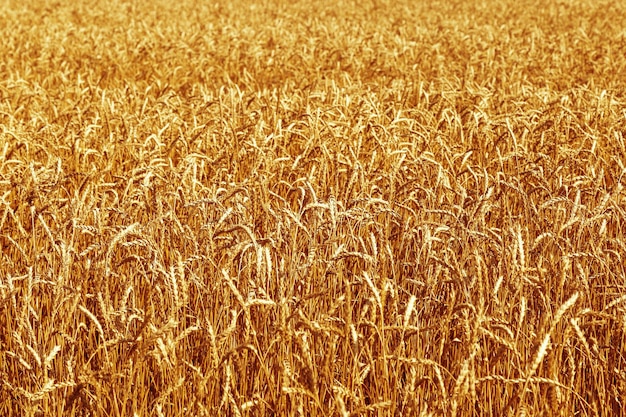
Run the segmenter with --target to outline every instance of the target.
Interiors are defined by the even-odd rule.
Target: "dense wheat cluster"
[[[0,416],[391,416],[618,415],[626,403],[626,3],[589,0],[327,1],[91,1],[3,0],[0,15]]]

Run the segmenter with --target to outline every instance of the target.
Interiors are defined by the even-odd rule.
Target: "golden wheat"
[[[626,307],[625,175],[626,169],[626,7],[621,2],[582,0],[544,3],[538,0],[371,1],[166,1],[6,0],[0,3],[0,331],[0,416],[349,415],[620,415],[624,406]]]

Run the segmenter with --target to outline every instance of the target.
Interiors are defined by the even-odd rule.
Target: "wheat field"
[[[357,1],[244,0],[240,1],[2,0],[0,10],[0,416],[621,416],[626,399],[626,3],[619,1],[569,0]]]

